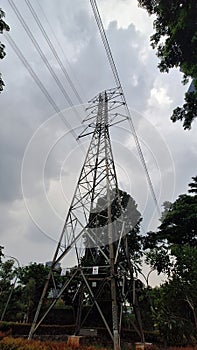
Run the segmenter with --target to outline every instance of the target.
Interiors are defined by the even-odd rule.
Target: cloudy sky
[[[1,225],[0,242],[6,254],[17,257],[21,264],[51,260],[69,205],[84,158],[84,151],[90,139],[83,139],[83,148],[74,139],[83,129],[81,122],[84,117],[84,105],[99,92],[116,86],[113,78],[92,12],[89,0],[31,0],[30,3],[49,38],[64,68],[62,70],[31,13],[26,0],[2,0],[1,7],[6,13],[6,20],[11,29],[10,36],[21,52],[25,60],[21,61],[5,37],[0,37],[6,46],[7,57],[1,62],[1,70],[6,86],[0,97],[1,112],[0,117],[1,170],[0,175],[0,221]],[[187,191],[187,184],[196,173],[197,126],[195,121],[191,131],[184,131],[180,123],[172,124],[169,118],[173,108],[183,103],[184,93],[189,86],[181,86],[182,74],[177,70],[173,70],[168,74],[161,74],[157,68],[158,60],[149,43],[149,38],[152,32],[152,20],[145,11],[139,8],[136,0],[99,0],[98,4],[126,97],[158,200],[160,207],[165,200],[174,201],[178,195]],[[142,226],[143,232],[156,228],[158,221],[158,216],[135,145],[129,124],[123,123],[111,131],[113,149],[120,187],[130,193],[135,199],[144,218]],[[42,91],[30,74],[27,68],[36,74],[37,83],[42,85]],[[78,99],[69,83],[68,76],[78,94]],[[51,68],[56,75],[55,80],[51,73]],[[57,110],[63,112],[58,115]]]

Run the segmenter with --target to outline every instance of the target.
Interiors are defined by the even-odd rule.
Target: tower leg
[[[107,205],[108,227],[108,231],[109,253],[110,266],[111,278],[111,287],[112,309],[112,316],[113,332],[114,346],[114,350],[119,350],[120,348],[120,342],[119,325],[118,321],[119,319],[119,315],[117,303],[117,288],[115,278],[115,264],[114,249],[114,245],[112,225],[112,219],[110,191],[110,185],[109,166],[110,168],[109,162],[108,145],[107,141],[109,138],[108,130],[106,127],[105,132],[105,159],[106,183],[107,201]],[[105,99],[104,110],[105,120],[106,126],[108,123],[108,117],[107,96],[105,92]]]

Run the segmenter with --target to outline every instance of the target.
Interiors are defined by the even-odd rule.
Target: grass
[[[75,349],[80,348],[80,350],[98,350],[97,346],[86,346],[82,345],[75,347],[77,346],[70,346],[65,343],[66,342],[58,342],[48,341],[44,342],[37,340],[29,340],[21,338],[3,337],[0,341],[0,350],[71,350]],[[101,350],[107,350],[106,348],[102,347],[99,348]]]

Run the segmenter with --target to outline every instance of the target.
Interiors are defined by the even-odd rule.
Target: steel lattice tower
[[[122,311],[122,305],[120,301],[120,290],[125,289],[118,284],[119,276],[123,277],[128,272],[118,264],[118,257],[121,239],[127,239],[124,230],[124,221],[122,217],[122,210],[117,178],[110,139],[109,128],[113,125],[125,120],[125,116],[117,113],[115,110],[123,105],[121,94],[117,88],[102,92],[91,101],[89,107],[87,108],[88,114],[84,121],[86,128],[78,138],[91,134],[93,135],[84,161],[76,188],[54,256],[52,264],[34,319],[29,336],[30,339],[40,324],[62,294],[71,284],[74,279],[78,276],[81,281],[77,292],[79,296],[79,304],[76,322],[76,333],[79,332],[81,325],[81,312],[84,290],[89,296],[100,315],[113,341],[115,350],[120,349],[120,334]],[[56,298],[52,302],[45,314],[39,319],[41,307],[53,275],[54,269],[72,249],[76,252],[77,266],[72,269],[72,273],[58,292]],[[104,271],[105,281],[107,280],[110,286],[111,296],[111,305],[112,325],[110,326],[105,317],[97,299],[97,294],[90,284],[88,271],[94,267]],[[128,261],[128,270],[131,268]],[[103,288],[101,283],[99,288]]]

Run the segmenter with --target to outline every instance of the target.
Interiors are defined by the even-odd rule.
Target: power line
[[[60,58],[51,41],[45,30],[38,17],[34,9],[29,0],[25,0],[26,3],[30,11],[38,26],[46,41],[54,56],[60,67],[70,86],[78,100],[80,104],[83,104],[83,102],[79,94],[70,77]]]
[[[48,101],[56,113],[58,113],[58,114],[65,124],[69,129],[72,135],[75,139],[77,138],[77,134],[73,131],[71,126],[69,122],[65,120],[65,119],[61,111],[57,105],[54,100],[49,93],[38,76],[32,68],[19,48],[10,35],[11,34],[5,33],[5,36],[8,42],[22,63],[28,71],[31,76],[37,85],[45,96]]]
[[[40,46],[37,42],[34,36],[28,26],[24,20],[15,4],[14,5],[13,0],[8,0],[9,3],[16,15],[23,27],[25,31],[29,37],[34,46],[42,59],[45,65],[48,69],[51,75],[54,79],[57,85],[61,91],[66,100],[69,105],[69,106],[73,107],[75,112],[79,118],[80,118],[70,97],[63,86],[61,82],[57,76],[51,65],[48,60],[46,56],[43,52]]]
[[[123,89],[121,84],[116,66],[113,58],[112,53],[103,25],[96,2],[95,0],[90,0],[94,15],[99,29],[103,44],[105,48],[107,55],[108,60],[112,70],[116,85],[119,89],[122,94],[122,98],[125,106],[129,121],[134,137],[140,158],[146,174],[147,180],[149,184],[150,189],[158,211],[160,214],[160,211],[157,200],[149,173],[146,164],[142,150],[139,141],[127,103],[125,97]],[[16,6],[13,2],[13,0],[8,0],[9,3],[33,44],[55,81],[65,98],[69,105],[74,108],[74,105],[70,97],[64,88],[61,82],[54,71],[47,58],[21,15]],[[53,45],[41,23],[38,17],[30,3],[29,0],[25,0],[26,3],[34,18],[50,48],[53,54],[60,66],[73,91],[82,105],[83,103],[80,96],[61,61]],[[15,43],[13,41],[11,44],[11,38],[9,35],[10,43],[13,48],[28,70],[35,81],[45,95],[52,106],[57,113],[61,112],[60,110],[36,74],[29,65],[27,61],[18,47],[14,47]],[[67,126],[71,129],[71,125],[67,122]],[[80,119],[79,114],[75,110],[75,111]],[[65,120],[63,116],[64,122]]]
[[[145,171],[146,176],[151,192],[154,201],[159,215],[161,215],[160,208],[157,200],[152,182],[145,160],[137,134],[134,125],[132,118],[125,96],[121,83],[116,65],[114,61],[111,49],[105,31],[100,14],[98,8],[96,1],[97,0],[90,0],[90,1],[95,19],[100,33],[103,44],[105,48],[108,60],[109,63],[113,74],[116,85],[119,89],[122,95],[122,99],[124,103],[129,122],[134,138],[139,155],[142,164]]]
[[[73,76],[76,81],[78,86],[82,92],[83,96],[86,102],[87,100],[87,98],[85,93],[80,83],[72,69],[72,68],[68,59],[66,56],[65,52],[51,24],[48,19],[44,10],[39,1],[40,0],[36,0],[37,3],[39,7],[41,12],[42,12],[44,18],[50,29],[53,36],[63,55],[69,68],[72,73]]]

